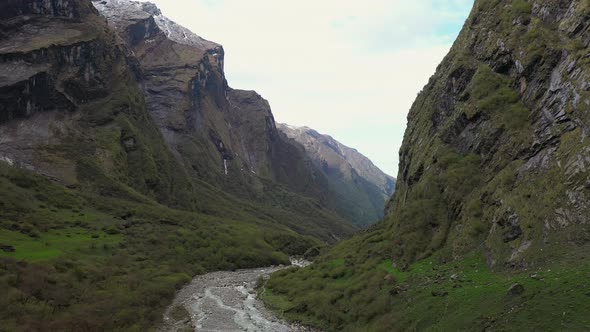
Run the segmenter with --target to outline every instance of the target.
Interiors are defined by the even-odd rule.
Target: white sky
[[[305,125],[332,136],[344,144],[357,149],[387,173],[397,176],[398,154],[406,124],[407,113],[417,94],[427,82],[455,39],[473,4],[473,0],[302,0],[292,1],[270,0],[151,0],[157,4],[165,15],[206,39],[222,44],[225,50],[225,70],[229,84],[234,88],[257,91],[270,102],[276,121],[299,126]]]

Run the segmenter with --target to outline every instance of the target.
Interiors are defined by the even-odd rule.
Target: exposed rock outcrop
[[[132,70],[135,60],[113,32],[109,30],[105,21],[88,1],[73,0],[67,1],[37,1],[3,2],[1,11],[0,67],[0,157],[68,184],[75,184],[84,177],[81,171],[82,154],[107,156],[93,138],[95,125],[114,124],[117,113],[129,120],[128,125],[139,126],[145,120],[129,118],[142,110],[141,101],[129,99],[138,91],[136,77]],[[144,188],[149,179],[145,178],[139,181]],[[144,136],[158,137],[156,133],[144,133]],[[112,127],[122,130],[120,124]]]
[[[494,266],[527,266],[541,262],[559,247],[569,246],[573,248],[589,243],[589,195],[586,185],[588,181],[588,115],[590,111],[590,80],[587,56],[589,19],[586,1],[503,1],[499,2],[477,1],[463,31],[429,83],[419,95],[408,116],[408,127],[400,153],[400,169],[398,189],[391,202],[390,219],[397,236],[396,255],[411,262],[446,246],[455,258],[484,242],[493,259],[488,260]]]

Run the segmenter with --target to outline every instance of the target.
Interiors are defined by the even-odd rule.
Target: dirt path
[[[285,267],[270,267],[229,272],[224,271],[211,273],[199,276],[193,279],[191,283],[182,289],[177,295],[173,302],[164,315],[164,326],[159,330],[164,332],[181,331],[275,331],[279,332],[302,331],[311,331],[306,328],[284,322],[277,318],[258,300],[254,289],[257,279],[262,276],[266,276]],[[293,264],[306,264],[298,261]]]

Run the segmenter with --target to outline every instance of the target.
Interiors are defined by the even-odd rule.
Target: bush
[[[505,127],[510,131],[514,132],[523,128],[528,122],[529,111],[520,100],[520,96],[510,85],[510,80],[502,75],[493,72],[487,65],[482,65],[477,71],[472,81],[471,94],[471,101],[475,104],[476,112],[481,114],[494,120],[500,125]]]
[[[514,15],[528,15],[532,13],[532,5],[528,2],[525,0],[513,0],[511,8]]]

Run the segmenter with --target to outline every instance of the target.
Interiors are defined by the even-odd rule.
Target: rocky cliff
[[[346,204],[341,205],[341,209],[346,209],[343,214],[353,215],[353,221],[361,227],[365,227],[382,219],[385,204],[395,190],[395,179],[384,173],[367,158],[356,150],[344,145],[327,135],[323,135],[308,127],[296,127],[283,124],[278,124],[278,129],[292,139],[304,146],[306,153],[316,166],[321,169],[328,179],[328,183]]]
[[[277,131],[274,119],[268,102],[255,92],[230,89],[224,75],[224,52],[221,45],[207,41],[165,17],[153,3],[122,0],[93,1],[96,7],[126,42],[140,63],[148,111],[157,124],[168,146],[178,158],[197,177],[221,187],[228,191],[250,199],[263,196],[265,178],[280,183],[297,192],[320,199],[327,199],[318,184],[323,184],[325,179],[313,180],[321,175],[307,165],[307,159]]]
[[[222,46],[207,41],[164,17],[156,6],[150,3],[112,0],[91,3],[87,1],[36,1],[3,3],[0,48],[1,76],[0,158],[18,166],[29,169],[69,186],[125,198],[135,195],[129,189],[172,207],[214,213],[223,195],[214,192],[220,190],[243,202],[265,205],[270,209],[289,210],[294,214],[284,220],[298,230],[310,234],[321,228],[325,239],[339,238],[353,230],[345,219],[334,212],[338,198],[325,190],[327,179],[305,156],[302,147],[291,142],[277,131],[269,103],[255,92],[230,89],[224,77]]]
[[[167,203],[189,208],[194,205],[185,193],[191,191],[186,173],[182,172],[162,143],[161,137],[144,110],[145,105],[138,83],[140,74],[137,61],[88,1],[3,1],[0,48],[1,88],[0,159],[40,173],[73,187],[93,183],[98,191],[111,192],[125,192],[124,186],[129,185],[137,190]],[[179,194],[170,192],[173,185]],[[97,182],[102,174],[107,178]]]
[[[328,209],[320,213],[313,207],[295,210],[317,225],[330,224],[337,230],[331,238],[339,237],[352,219],[350,214],[341,213],[342,202],[336,194],[328,190],[328,179],[306,156],[302,147],[292,142],[277,130],[269,103],[254,91],[235,90],[229,87],[223,70],[224,52],[221,45],[205,40],[162,15],[161,11],[152,3],[123,0],[107,0],[92,2],[132,52],[137,61],[147,110],[158,128],[168,148],[190,176],[245,200],[283,209],[310,205],[311,200]]]
[[[586,276],[590,270],[589,167],[590,64],[588,57],[590,18],[590,2],[574,0],[539,1],[534,0],[477,0],[457,40],[428,83],[419,94],[408,115],[408,124],[400,154],[400,164],[396,191],[389,203],[386,218],[366,233],[344,242],[318,259],[314,268],[275,274],[266,286],[267,303],[294,320],[308,322],[328,330],[361,330],[392,331],[423,330],[450,331],[589,330],[590,322],[583,318],[589,311]],[[283,286],[298,287],[307,286],[295,292]]]
[[[506,266],[523,267],[542,263],[568,246],[577,251],[588,243],[588,196],[587,139],[590,104],[588,66],[586,59],[588,43],[588,4],[584,1],[477,1],[467,22],[451,51],[417,99],[408,116],[408,126],[400,153],[399,191],[394,195],[390,217],[397,244],[396,256],[402,260],[413,261],[445,247],[452,258],[484,245],[490,266],[501,268]]]

